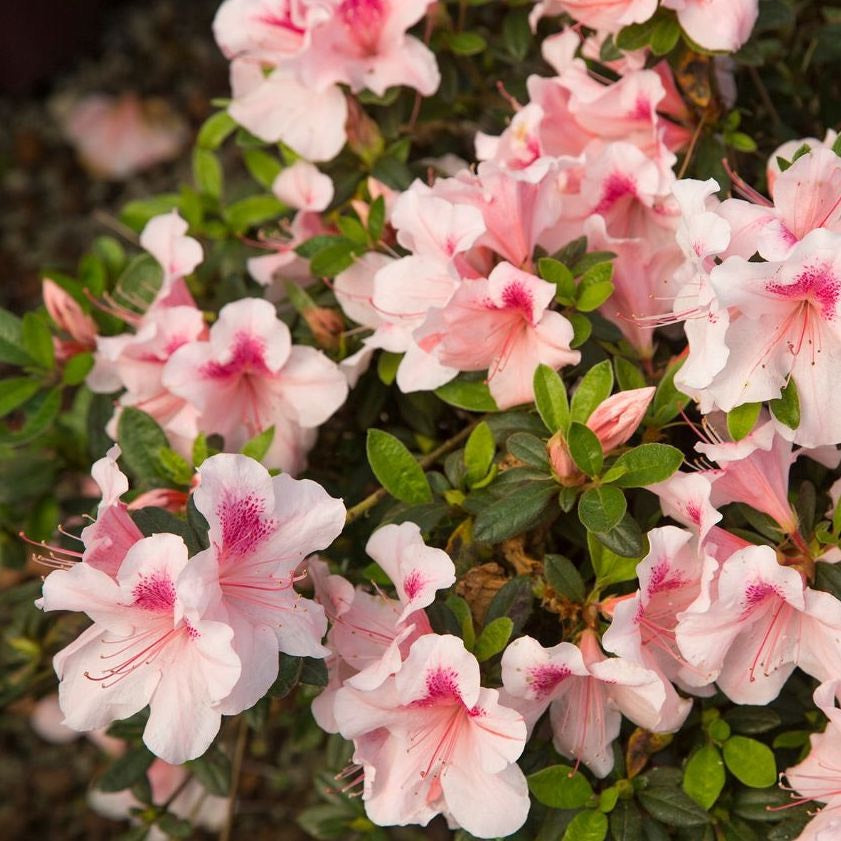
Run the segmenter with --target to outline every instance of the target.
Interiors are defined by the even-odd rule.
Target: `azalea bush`
[[[99,236],[74,270],[44,269],[43,306],[20,316],[0,310],[3,567],[2,703],[34,699],[33,727],[46,738],[68,741],[84,732],[104,750],[89,796],[91,807],[132,821],[125,838],[189,837],[203,828],[238,838],[243,779],[253,758],[284,773],[308,755],[297,823],[314,839],[421,838],[431,821],[443,837],[644,841],[837,841],[841,836],[841,576],[841,404],[841,162],[837,7],[775,0],[458,0],[224,0],[212,31],[231,68],[231,90],[194,138],[193,182],[124,206],[119,237]]]

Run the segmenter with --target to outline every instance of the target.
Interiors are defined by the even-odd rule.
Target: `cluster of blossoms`
[[[614,772],[623,718],[654,734],[677,734],[699,700],[721,694],[735,704],[764,705],[775,700],[796,668],[820,682],[814,701],[830,721],[788,783],[805,798],[830,804],[800,835],[802,841],[831,841],[839,825],[837,770],[830,760],[840,738],[841,600],[814,586],[816,565],[841,561],[841,548],[811,541],[789,499],[789,471],[800,456],[834,470],[841,461],[841,411],[835,412],[833,373],[841,365],[841,160],[834,139],[792,142],[768,164],[770,199],[736,181],[746,198],[720,200],[718,182],[677,178],[678,154],[690,155],[696,120],[667,61],[655,61],[644,50],[601,61],[611,76],[592,72],[606,42],[625,26],[647,21],[657,10],[656,0],[545,0],[532,9],[533,26],[544,16],[571,15],[579,23],[545,39],[541,53],[555,75],[527,78],[528,103],[509,98],[515,113],[500,136],[478,133],[474,168],[451,159],[434,162],[440,175],[400,191],[371,177],[349,203],[364,234],[375,208],[383,215],[373,246],[349,260],[328,285],[357,343],[348,355],[296,343],[272,300],[281,300],[285,282],[315,285],[302,243],[339,239],[337,213],[329,213],[339,187],[313,163],[333,160],[353,129],[354,94],[366,89],[382,97],[392,85],[431,95],[441,80],[433,53],[407,29],[432,14],[427,0],[225,0],[213,29],[230,62],[233,96],[228,115],[260,140],[283,143],[297,156],[270,187],[285,207],[294,210],[288,237],[274,252],[247,261],[265,295],[226,303],[210,320],[195,302],[187,281],[205,256],[177,211],[156,216],[145,225],[139,242],[159,267],[151,300],[105,303],[131,330],[107,337],[69,295],[47,280],[44,301],[63,338],[54,347],[62,359],[94,351],[94,365],[86,381],[97,394],[118,394],[108,434],[120,441],[120,417],[130,409],[147,413],[194,471],[188,490],[169,496],[160,489],[123,502],[130,483],[117,464],[117,445],[92,467],[102,494],[97,517],[82,533],[83,552],[54,554],[40,607],[87,613],[93,624],[55,657],[60,705],[69,728],[92,732],[149,707],[143,742],[167,764],[199,757],[214,742],[223,715],[237,715],[263,699],[278,676],[278,654],[325,659],[328,683],[311,705],[319,727],[353,742],[352,786],[359,783],[367,815],[378,825],[428,824],[436,815],[482,839],[509,835],[522,828],[530,813],[529,783],[518,762],[534,732],[550,732],[555,751],[602,779]],[[304,469],[320,428],[346,402],[374,359],[395,355],[394,382],[401,393],[429,392],[483,371],[489,405],[498,411],[534,404],[549,433],[537,452],[494,463],[495,441],[483,469],[459,484],[446,462],[446,504],[474,515],[466,493],[531,479],[566,514],[577,501],[588,544],[637,564],[627,577],[604,578],[594,561],[596,585],[567,637],[560,622],[548,647],[521,627],[493,655],[498,669],[484,669],[469,636],[447,632],[432,612],[464,589],[448,552],[435,546],[411,507],[373,531],[364,549],[379,573],[378,586],[357,585],[335,543],[346,523],[345,505],[311,480],[292,478]],[[677,388],[697,402],[698,470],[675,472],[636,462],[650,441],[636,448],[626,446],[657,407],[655,328],[682,323],[688,347],[667,365]],[[691,41],[710,50],[736,50],[751,34],[758,3],[666,0]],[[612,533],[627,518],[624,489],[647,488],[673,523],[649,529],[640,550],[624,554]],[[144,506],[193,508],[207,521],[193,552],[181,535],[160,529],[146,534],[131,514]],[[615,330],[602,344],[641,365],[613,395],[613,372],[604,355],[586,357],[590,312]],[[780,539],[761,543],[726,525],[723,508],[736,502],[762,513]],[[609,272],[575,272],[553,256],[583,236],[590,251],[608,252]],[[241,450],[252,438],[273,429],[260,462],[231,451],[193,462],[199,436],[221,436],[227,451]],[[589,361],[569,405],[559,371]],[[727,62],[710,59],[726,99],[733,92]],[[404,502],[431,503],[432,483]],[[600,500],[595,514],[585,515],[586,499]]]

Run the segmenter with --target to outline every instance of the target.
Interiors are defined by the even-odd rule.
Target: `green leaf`
[[[572,396],[570,414],[573,421],[585,423],[592,413],[611,393],[614,380],[613,370],[609,360],[605,360],[592,367],[582,379],[576,388]]]
[[[155,420],[145,413],[132,407],[125,407],[120,415],[118,426],[118,439],[122,452],[122,459],[128,470],[138,479],[144,481],[153,481],[161,478],[158,465],[158,452],[169,445],[167,437]]]
[[[624,559],[639,559],[644,552],[645,541],[640,526],[630,513],[626,513],[618,525],[607,532],[591,532],[601,544],[618,557]]]
[[[163,276],[160,264],[149,254],[139,254],[130,260],[116,282],[116,291],[118,298],[124,300],[133,306],[138,302],[144,307],[152,303],[162,284]]]
[[[160,449],[157,455],[158,473],[164,476],[176,484],[188,486],[192,480],[194,472],[191,465],[178,453],[169,447],[165,447]]]
[[[255,436],[244,444],[240,452],[245,455],[260,462],[266,455],[274,440],[275,434],[275,427],[273,425]]]
[[[601,543],[596,535],[592,533],[587,536],[588,547],[592,565],[596,575],[596,589],[603,589],[611,585],[634,580],[636,576],[637,557],[619,555]]]
[[[368,214],[368,232],[372,241],[375,243],[381,239],[384,229],[385,223],[385,203],[383,195],[379,196],[370,204]]]
[[[681,33],[681,28],[675,17],[670,15],[659,20],[652,31],[650,38],[650,46],[653,54],[659,56],[665,55],[673,49],[679,41]]]
[[[130,749],[113,763],[106,771],[98,781],[97,786],[102,792],[117,792],[128,788],[144,776],[156,757],[144,745]]]
[[[187,547],[189,556],[191,557],[201,551],[203,547],[199,541],[196,534],[188,523],[165,509],[149,506],[131,512],[131,518],[145,537],[163,533],[170,533],[181,537]]]
[[[298,814],[296,821],[308,836],[321,841],[341,841],[356,835],[350,829],[350,823],[356,818],[356,812],[350,811],[346,803],[336,804],[329,803],[308,807]]]
[[[200,127],[197,137],[197,144],[204,149],[213,150],[218,149],[224,141],[236,128],[236,124],[232,117],[225,111],[219,111],[210,116]]]
[[[446,601],[446,605],[456,617],[459,624],[461,635],[467,649],[472,651],[475,643],[475,631],[472,616],[469,605],[462,597],[454,594],[448,597]]]
[[[724,787],[726,780],[726,776],[722,759],[718,750],[714,745],[706,744],[693,754],[686,766],[682,785],[684,792],[703,808],[708,811],[714,804]]]
[[[200,432],[193,443],[191,456],[193,466],[197,468],[210,456],[206,433]]]
[[[275,180],[283,168],[282,163],[274,156],[261,149],[245,149],[242,154],[244,162],[249,172],[256,182],[267,189],[271,189]]]
[[[505,616],[511,619],[513,623],[513,635],[519,634],[528,620],[533,608],[534,598],[531,576],[522,575],[510,579],[496,594],[491,601],[485,617],[485,624],[489,623],[500,617]]]
[[[627,511],[627,502],[623,493],[617,488],[609,486],[590,488],[584,492],[579,499],[578,508],[579,519],[588,531],[595,532],[608,532],[618,526]]]
[[[418,504],[432,502],[432,492],[423,470],[402,442],[392,435],[379,429],[369,429],[367,437],[367,456],[374,474],[383,487],[395,498],[408,504]]]
[[[769,401],[770,409],[775,418],[788,427],[792,429],[797,429],[800,423],[800,405],[799,396],[796,384],[794,378],[789,378],[789,382],[782,390],[780,398]]]
[[[609,825],[607,816],[600,811],[586,810],[576,815],[570,823],[564,833],[562,841],[604,841],[607,835]]]
[[[570,303],[574,301],[576,293],[576,287],[573,274],[567,266],[558,260],[548,257],[538,258],[538,272],[541,278],[557,286],[557,295]]]
[[[684,359],[668,366],[666,373],[658,385],[651,405],[647,414],[655,426],[661,427],[668,423],[679,414],[689,401],[689,397],[678,390],[674,385],[675,374],[681,369]]]
[[[169,193],[154,196],[150,198],[131,201],[124,205],[120,212],[120,219],[124,224],[139,232],[151,218],[178,208],[181,196],[177,193]]]
[[[300,682],[312,686],[323,687],[328,684],[329,677],[325,661],[323,659],[310,657],[304,657],[302,660],[302,666]]]
[[[533,41],[533,37],[530,29],[527,9],[516,9],[508,13],[503,20],[502,31],[503,44],[514,59],[519,62],[525,58]]]
[[[569,425],[570,417],[570,411],[566,388],[559,374],[547,365],[540,364],[535,371],[533,381],[536,407],[543,422],[549,432],[566,431]]]
[[[499,617],[486,625],[477,640],[473,652],[479,662],[484,662],[502,651],[506,646],[513,631],[513,621],[508,617]]]
[[[737,733],[746,734],[757,734],[764,733],[779,727],[782,723],[780,715],[770,707],[762,706],[738,705],[731,710],[725,716],[727,724]]]
[[[554,482],[537,480],[519,483],[512,486],[512,492],[482,509],[475,519],[474,536],[477,541],[494,544],[513,536],[527,531],[539,524],[549,509],[558,487]]]
[[[642,816],[636,804],[632,801],[620,800],[616,808],[611,814],[609,820],[613,841],[643,841]]]
[[[224,212],[224,217],[234,233],[243,233],[249,229],[275,219],[285,211],[285,205],[272,195],[254,195],[242,199],[227,206]]]
[[[312,259],[310,265],[310,272],[317,277],[335,277],[353,264],[354,260],[354,244],[349,240],[342,238],[337,242],[318,252]]]
[[[572,325],[574,331],[573,338],[570,343],[570,347],[574,349],[581,347],[590,338],[593,329],[592,322],[582,313],[574,312],[568,315],[568,319]]]
[[[171,813],[165,813],[157,820],[156,825],[158,829],[170,838],[185,839],[190,837],[193,833],[193,826],[189,820],[180,818]]]
[[[33,312],[28,312],[23,316],[21,332],[22,349],[41,369],[52,370],[55,366],[54,350],[51,331],[45,319]]]
[[[22,324],[21,319],[4,309],[0,309],[0,363],[22,366],[32,364],[33,360],[29,356],[22,348]]]
[[[615,37],[616,46],[621,50],[626,51],[634,51],[647,46],[656,24],[655,18],[652,18],[645,22],[632,24],[621,29]]]
[[[726,419],[728,432],[734,441],[739,441],[746,437],[754,427],[758,419],[762,405],[761,403],[746,403],[733,409],[727,413]]]
[[[700,826],[711,822],[707,812],[685,794],[681,789],[669,787],[652,787],[638,791],[637,796],[640,803],[651,816],[668,826],[681,827]]]
[[[94,364],[94,358],[92,352],[83,352],[75,355],[66,362],[62,374],[62,380],[63,384],[70,386],[80,385],[84,381]]]
[[[28,377],[18,377],[0,381],[0,418],[5,416],[25,403],[40,389],[41,385],[38,381]]]
[[[490,469],[496,452],[495,442],[490,428],[486,422],[482,421],[472,431],[465,445],[464,456],[467,484],[471,486],[485,477]]]
[[[213,747],[204,755],[185,764],[192,774],[209,793],[221,797],[228,797],[231,787],[231,766],[229,758],[217,748]]]
[[[0,433],[0,443],[19,444],[34,440],[52,426],[61,408],[61,387],[57,387],[38,393],[28,404],[23,426],[13,432]]]
[[[570,425],[567,437],[567,443],[572,459],[580,470],[588,476],[597,476],[602,470],[604,458],[601,444],[596,434],[582,423],[574,422]]]
[[[279,656],[279,664],[278,675],[268,692],[268,695],[273,698],[282,698],[287,696],[297,685],[299,681],[303,663],[303,658],[286,654],[281,652]]]
[[[644,375],[638,366],[623,357],[618,356],[614,358],[614,368],[617,382],[621,391],[626,391],[646,387],[647,383]]]
[[[518,432],[511,435],[506,442],[506,447],[511,455],[528,465],[549,472],[549,465],[545,441],[533,435],[523,432]]]
[[[487,43],[484,37],[476,32],[462,32],[460,33],[450,33],[447,38],[447,44],[450,50],[456,55],[469,56],[476,55],[484,51],[487,47]]]
[[[365,246],[368,242],[368,233],[359,220],[349,216],[345,216],[337,218],[337,225],[341,233],[349,240],[359,245]]]
[[[669,445],[657,443],[649,443],[640,445],[622,454],[614,463],[603,478],[605,482],[610,482],[621,488],[644,487],[667,479],[678,470],[683,461],[683,455],[681,451]]]
[[[486,413],[500,411],[489,391],[487,384],[479,380],[455,379],[437,389],[433,392],[444,402],[455,407],[470,411]]]
[[[576,308],[582,312],[589,312],[598,308],[613,294],[614,286],[612,281],[613,273],[613,264],[609,262],[602,262],[593,266],[583,274],[578,287],[576,299]]]
[[[731,773],[743,784],[752,788],[764,788],[775,785],[777,779],[777,769],[773,751],[766,745],[756,740],[743,736],[733,736],[724,743],[723,750],[724,760]]]
[[[193,152],[192,164],[193,180],[198,190],[203,194],[218,199],[221,195],[223,183],[222,167],[215,153],[206,148],[196,147]]]
[[[551,808],[562,809],[578,809],[584,806],[593,795],[593,789],[583,773],[575,773],[569,765],[552,765],[528,776],[527,780],[530,791],[539,802]]]
[[[586,594],[584,580],[575,565],[565,556],[553,554],[544,555],[543,570],[545,579],[555,592],[575,602],[583,602]]]

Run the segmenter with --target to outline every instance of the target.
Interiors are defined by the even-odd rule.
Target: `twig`
[[[231,781],[231,786],[228,798],[226,821],[219,835],[219,841],[230,841],[234,822],[237,791],[242,764],[247,744],[248,732],[248,726],[245,717],[241,716],[239,720],[236,742],[232,766]]]
[[[472,431],[484,418],[480,418],[473,422],[425,456],[418,460],[418,464],[424,469],[432,465],[442,456],[457,448],[460,443],[468,438]],[[351,523],[373,508],[389,494],[384,488],[380,487],[373,493],[349,509],[346,515],[346,525]]]
[[[704,110],[693,134],[679,172],[676,178],[680,179],[684,177],[695,150],[702,129],[706,119],[707,112]]]
[[[765,107],[775,126],[778,128],[782,125],[782,121],[764,84],[757,70],[754,66],[749,66],[748,69],[749,74],[756,88]]]
[[[111,215],[101,210],[96,210],[93,214],[94,219],[104,227],[109,229],[122,237],[133,245],[139,245],[139,237],[133,230]]]

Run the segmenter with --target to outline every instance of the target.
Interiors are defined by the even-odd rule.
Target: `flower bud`
[[[547,444],[547,452],[553,472],[561,484],[565,486],[574,486],[582,483],[585,477],[578,469],[573,460],[562,432],[558,431],[552,436]]]
[[[68,333],[80,345],[86,349],[93,349],[96,345],[97,328],[92,318],[83,311],[75,299],[68,293],[54,282],[45,278],[42,283],[44,303],[51,318],[58,327]]]
[[[655,387],[646,387],[617,393],[608,398],[596,408],[586,424],[597,436],[605,453],[610,452],[627,441],[638,427],[655,393]]]

